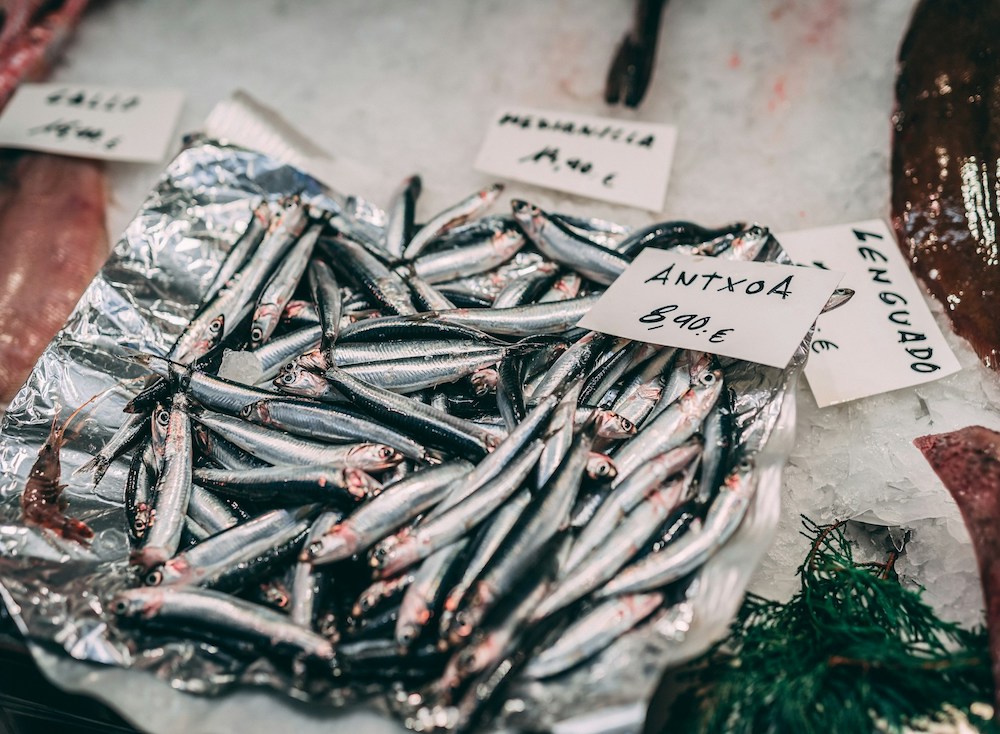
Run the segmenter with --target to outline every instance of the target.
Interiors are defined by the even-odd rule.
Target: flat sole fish
[[[913,270],[945,308],[956,333],[968,340],[988,367],[1000,370],[1000,319],[995,315],[1000,291],[1000,244],[997,230],[1000,148],[1000,89],[995,85],[1000,72],[1000,4],[981,0],[922,0],[917,6],[900,51],[894,122],[892,214],[898,241]]]
[[[914,444],[923,454],[944,485],[954,498],[971,537],[977,560],[986,604],[988,634],[994,681],[1000,681],[1000,433],[978,426],[972,426],[949,433],[925,436],[914,439]],[[995,707],[1000,711],[1000,688],[995,684]]]

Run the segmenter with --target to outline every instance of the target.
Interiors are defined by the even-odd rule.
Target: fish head
[[[375,443],[358,444],[349,450],[349,463],[358,468],[380,471],[396,466],[404,460],[404,456],[397,450],[387,445]]]
[[[297,367],[282,372],[273,380],[273,384],[279,389],[290,393],[314,397],[319,397],[328,393],[330,388],[326,380],[321,376]]]
[[[512,211],[515,219],[529,237],[538,234],[544,221],[544,214],[540,208],[521,199],[513,199],[511,202]]]
[[[155,508],[144,502],[142,502],[137,505],[133,514],[131,529],[135,538],[140,539],[144,537],[147,530],[152,526],[155,519]]]
[[[591,452],[587,462],[586,472],[590,478],[599,481],[613,479],[617,474],[617,469],[611,457],[605,454],[597,452]]]
[[[477,397],[481,397],[486,395],[495,390],[499,379],[498,370],[494,367],[487,367],[475,371],[469,377]]]
[[[110,611],[118,617],[133,618],[149,618],[155,615],[163,603],[163,591],[156,589],[135,589],[118,594],[110,603]]]
[[[191,581],[193,569],[183,556],[176,556],[165,563],[149,570],[143,580],[146,586],[166,586],[187,583]]]
[[[255,349],[259,347],[270,337],[277,325],[281,315],[277,305],[268,303],[260,305],[254,314],[250,334],[250,348]]]
[[[360,541],[359,537],[348,524],[336,524],[320,538],[310,543],[300,556],[302,562],[320,565],[350,557],[358,548]]]
[[[152,434],[154,443],[158,443],[162,444],[165,440],[170,420],[170,411],[164,406],[158,403],[153,412],[151,426]]]
[[[269,425],[271,421],[270,419],[269,404],[268,400],[260,400],[255,402],[247,404],[240,409],[240,416],[249,421],[261,425]]]
[[[604,438],[615,439],[625,439],[635,434],[637,430],[636,425],[630,420],[612,411],[598,409],[595,413],[595,418],[597,425],[597,436]]]
[[[417,624],[413,623],[405,623],[397,627],[395,638],[397,642],[402,648],[406,649],[419,637],[421,630]]]

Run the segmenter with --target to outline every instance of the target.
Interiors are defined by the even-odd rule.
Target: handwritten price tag
[[[0,146],[111,160],[146,162],[159,162],[166,156],[184,97],[181,92],[169,90],[144,90],[84,85],[50,84],[25,84],[20,87],[0,116]]]
[[[843,275],[832,271],[768,263],[744,262],[690,256],[663,250],[645,249],[630,267],[615,281],[578,325],[589,329],[646,342],[710,352],[781,368],[785,367]]]
[[[663,206],[676,139],[676,129],[668,125],[636,122],[525,108],[503,108],[493,119],[475,165],[479,171],[588,197],[659,212]]]
[[[855,296],[844,306],[820,317],[805,372],[810,387],[820,408],[931,381],[958,371],[960,367],[937,325],[886,224],[878,219],[864,222],[789,233],[778,236],[779,241],[793,259],[804,265],[835,269],[845,273],[843,286],[855,289]]]

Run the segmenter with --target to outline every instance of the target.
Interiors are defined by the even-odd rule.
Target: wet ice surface
[[[347,175],[331,184],[383,201],[401,177],[419,171],[426,182],[420,213],[425,217],[490,180],[471,168],[489,117],[500,104],[519,104],[676,124],[680,135],[666,205],[661,216],[512,184],[507,192],[573,213],[600,216],[634,225],[674,217],[715,224],[741,218],[757,220],[780,231],[888,216],[890,138],[896,51],[913,3],[872,0],[671,0],[665,13],[657,71],[640,112],[606,109],[601,97],[608,60],[631,18],[631,1],[479,3],[427,2],[300,4],[260,1],[231,4],[190,4],[179,14],[172,4],[106,4],[89,15],[55,79],[180,87],[188,96],[180,129],[195,129],[215,102],[239,86],[276,108],[325,149],[363,163],[368,175]],[[855,515],[910,526],[913,537],[897,567],[945,616],[969,623],[979,620],[982,608],[971,547],[954,504],[910,441],[916,436],[978,424],[1000,429],[998,379],[979,366],[969,348],[951,337],[965,370],[939,382],[819,412],[803,384],[799,397],[799,439],[789,464],[779,535],[752,588],[759,593],[786,598],[795,587],[794,570],[807,550],[798,532],[800,512],[822,522]],[[111,165],[114,196],[111,231],[121,231],[163,166]]]

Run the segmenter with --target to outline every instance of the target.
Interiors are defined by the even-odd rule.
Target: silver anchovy
[[[265,645],[270,649],[284,650],[321,660],[332,661],[335,654],[332,642],[291,622],[286,614],[223,593],[205,589],[177,589],[150,587],[127,590],[115,597],[110,606],[112,611],[119,617],[134,619],[141,623],[159,622],[169,627],[181,623],[217,636],[243,638]]]
[[[550,646],[542,650],[524,669],[524,676],[535,679],[548,678],[563,672],[594,656],[656,611],[663,602],[663,594],[658,591],[644,594],[631,594],[607,600],[573,621]]]
[[[472,195],[434,216],[414,234],[404,250],[403,254],[406,259],[413,259],[423,251],[429,243],[449,230],[465,222],[487,208],[497,199],[504,188],[502,184],[495,184]]]
[[[659,552],[651,554],[624,569],[596,593],[601,598],[626,593],[639,592],[658,588],[677,580],[698,568],[726,543],[742,522],[751,501],[756,485],[752,461],[744,460],[727,477],[719,488],[719,493],[708,509],[700,532],[695,533],[689,532]]]

